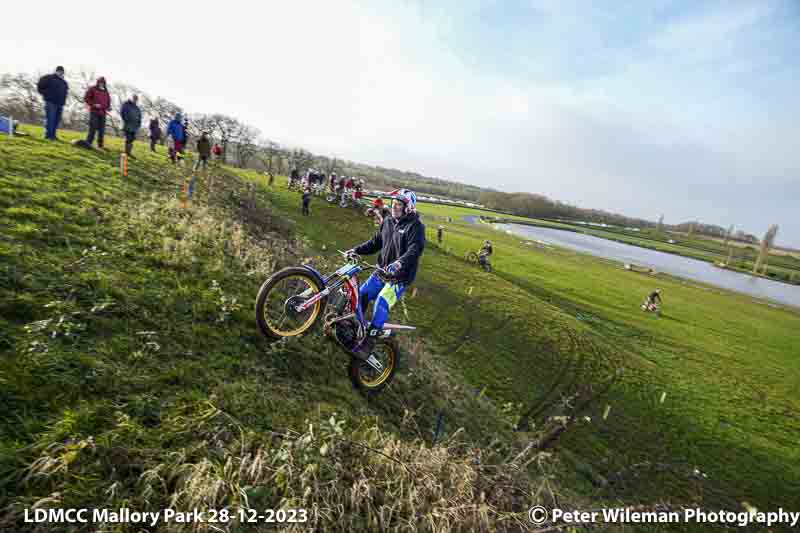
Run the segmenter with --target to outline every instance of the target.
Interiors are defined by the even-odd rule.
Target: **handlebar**
[[[385,281],[395,281],[397,276],[393,273],[376,264],[371,264],[362,260],[361,256],[353,252],[349,253],[345,251],[337,250],[345,259],[361,266],[365,269],[369,269],[377,271],[380,278]]]

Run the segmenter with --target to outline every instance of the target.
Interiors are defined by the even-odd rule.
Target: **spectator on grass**
[[[196,148],[198,153],[198,159],[195,163],[194,170],[198,170],[202,161],[203,170],[207,170],[209,158],[211,154],[211,144],[207,132],[203,131],[196,144]]]
[[[172,138],[172,144],[170,148],[169,156],[173,163],[176,163],[178,154],[183,152],[185,142],[186,138],[185,131],[182,120],[183,118],[182,113],[177,112],[174,118],[169,122],[166,133],[167,138]]]
[[[111,98],[106,85],[106,81],[104,77],[99,77],[95,85],[89,88],[86,92],[84,97],[84,101],[87,105],[90,113],[89,130],[86,141],[87,145],[91,146],[94,140],[95,134],[97,135],[97,147],[103,149],[104,147],[104,138],[106,121],[106,117],[111,105]]]
[[[125,136],[125,153],[132,158],[132,150],[134,141],[138,132],[141,127],[142,119],[142,115],[141,110],[138,105],[138,95],[134,94],[123,104],[120,112],[123,123],[123,129]]]
[[[186,148],[188,147],[189,143],[190,134],[189,133],[189,122],[188,117],[185,117],[183,122],[184,136],[183,149],[179,152],[183,153]]]
[[[155,152],[155,145],[160,141],[162,136],[162,132],[160,127],[158,118],[152,118],[149,123],[150,139],[150,148],[152,152]]]
[[[62,111],[65,104],[68,93],[68,84],[64,78],[64,66],[57,66],[54,73],[42,76],[37,83],[37,90],[43,97],[45,103],[44,107],[45,115],[45,139],[50,140],[57,140],[56,133],[61,120]]]
[[[312,195],[310,186],[307,185],[303,191],[302,200],[302,214],[305,216],[309,216],[310,213],[309,208],[311,197]]]
[[[442,245],[443,231],[443,226],[441,225],[439,225],[437,229],[437,240],[438,244]]]
[[[218,164],[221,161],[222,157],[222,149],[218,143],[215,143],[212,152]]]

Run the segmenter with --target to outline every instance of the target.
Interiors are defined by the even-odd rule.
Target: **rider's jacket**
[[[417,213],[408,213],[397,221],[391,216],[387,216],[371,239],[354,248],[355,252],[360,255],[368,255],[381,251],[377,262],[381,267],[385,267],[398,260],[403,264],[397,274],[398,281],[405,284],[409,284],[414,281],[420,257],[423,251],[425,243],[425,228]]]
[[[492,246],[490,245],[485,245],[481,248],[480,252],[485,255],[488,256],[492,255]]]

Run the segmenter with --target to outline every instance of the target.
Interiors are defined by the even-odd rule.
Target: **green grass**
[[[364,216],[312,199],[310,218],[300,216],[300,195],[286,190],[281,177],[271,189],[257,172],[218,168],[198,184],[195,201],[185,210],[178,199],[185,177],[139,145],[127,179],[117,172],[119,140],[110,138],[111,152],[92,152],[34,138],[0,139],[0,401],[4,407],[0,429],[0,504],[29,505],[58,491],[63,506],[143,504],[142,476],[157,469],[182,469],[208,460],[220,466],[234,449],[267,444],[273,432],[304,431],[306,419],[323,420],[335,412],[354,427],[372,421],[405,441],[430,441],[439,413],[444,414],[444,437],[452,437],[461,426],[467,441],[485,446],[495,438],[508,447],[538,436],[560,415],[589,416],[591,421],[573,425],[557,443],[559,500],[598,506],[667,501],[737,508],[744,499],[763,509],[797,507],[800,484],[798,315],[742,296],[664,276],[652,277],[623,271],[616,263],[561,250],[533,248],[491,227],[460,221],[467,209],[421,204],[429,239],[415,287],[393,311],[393,319],[417,325],[421,332],[403,345],[410,358],[393,385],[379,397],[368,401],[351,390],[345,372],[346,358],[318,335],[270,347],[256,331],[251,308],[260,283],[273,270],[309,259],[324,270],[336,266],[336,253],[366,239],[374,228]],[[461,258],[488,237],[495,242],[494,273],[487,275]],[[664,289],[666,304],[661,318],[639,312],[641,299],[656,283]],[[148,501],[165,506],[176,487],[154,487]],[[509,427],[525,413],[531,424],[515,434]],[[435,246],[436,225],[446,225],[444,246]],[[269,501],[292,495],[287,488]],[[698,480],[695,467],[709,476]],[[609,484],[591,483],[602,475]]]

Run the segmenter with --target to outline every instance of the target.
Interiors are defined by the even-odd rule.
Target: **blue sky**
[[[530,191],[585,207],[600,208],[655,220],[662,212],[669,223],[693,219],[741,228],[761,236],[770,224],[780,224],[777,243],[800,247],[800,161],[798,115],[800,108],[800,2],[793,0],[737,1],[509,1],[243,2],[199,2],[191,7],[145,0],[126,6],[109,6],[102,14],[77,10],[60,2],[48,3],[49,17],[41,17],[39,5],[15,2],[3,8],[8,20],[37,20],[35,32],[23,24],[6,26],[0,36],[0,71],[46,71],[61,63],[73,70],[84,67],[175,100],[192,112],[230,113],[259,127],[266,137],[333,155],[511,191]],[[102,42],[87,27],[108,27]],[[172,49],[173,25],[181,35],[180,47]]]

